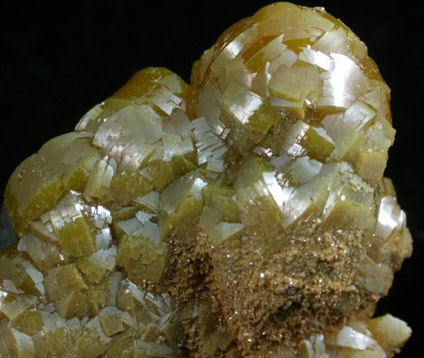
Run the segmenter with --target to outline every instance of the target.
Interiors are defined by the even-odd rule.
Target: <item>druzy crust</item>
[[[136,73],[122,88],[82,117],[74,131],[52,139],[14,170],[5,192],[5,205],[20,242],[0,253],[0,358],[213,357],[385,358],[394,356],[412,333],[406,323],[390,315],[373,318],[377,301],[389,291],[394,273],[413,250],[404,212],[400,209],[392,183],[383,174],[395,132],[391,124],[390,91],[367,53],[367,47],[342,23],[320,8],[308,8],[285,3],[274,3],[230,27],[194,65],[190,86],[168,69],[150,67]]]

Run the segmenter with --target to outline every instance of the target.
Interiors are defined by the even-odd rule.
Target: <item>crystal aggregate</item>
[[[122,88],[82,117],[72,132],[53,138],[15,169],[5,191],[5,204],[19,242],[0,253],[0,358],[222,357],[381,358],[394,356],[412,333],[405,322],[388,314],[373,318],[377,301],[389,292],[395,272],[412,252],[412,241],[403,212],[397,202],[393,183],[383,175],[395,132],[390,121],[390,92],[365,46],[344,24],[319,8],[310,8],[277,2],[228,28],[194,65],[190,86],[168,69],[149,67],[136,73]]]

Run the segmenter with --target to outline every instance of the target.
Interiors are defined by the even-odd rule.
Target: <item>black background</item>
[[[194,5],[186,1],[87,1],[73,2],[17,1],[0,4],[0,192],[2,193],[9,177],[15,167],[50,138],[71,131],[79,118],[91,107],[109,96],[127,81],[134,72],[148,66],[165,66],[189,81],[191,65],[217,38],[228,26],[254,12],[272,1],[196,1]],[[422,150],[424,90],[424,61],[421,53],[424,39],[423,20],[417,8],[404,1],[294,1],[301,5],[325,7],[327,11],[347,24],[368,46],[370,56],[376,61],[384,78],[392,90],[392,110],[394,126],[397,130],[395,145],[391,150],[386,175],[392,178],[397,189],[398,200],[407,214],[409,226],[415,241],[413,257],[405,262],[402,271],[396,274],[395,282],[388,297],[381,300],[378,313],[388,312],[407,321],[415,333],[398,357],[422,357],[420,349],[424,318],[419,291],[423,285],[424,259],[424,234],[421,209],[423,200]]]

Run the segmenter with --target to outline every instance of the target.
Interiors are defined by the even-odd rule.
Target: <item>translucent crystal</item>
[[[376,302],[389,291],[396,270],[411,253],[411,237],[391,181],[383,175],[395,132],[392,128],[389,103],[390,93],[363,43],[342,23],[320,8],[301,7],[288,3],[274,3],[229,28],[194,65],[190,86],[168,69],[150,67],[136,73],[121,89],[86,113],[77,124],[75,131],[52,139],[21,164],[12,175],[5,191],[5,204],[19,242],[0,253],[0,358],[59,358],[212,357],[385,358],[394,356],[412,333],[406,323],[388,314],[373,318]]]

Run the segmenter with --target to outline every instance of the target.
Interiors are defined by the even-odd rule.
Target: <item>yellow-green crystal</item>
[[[373,358],[393,357],[412,333],[406,323],[388,314],[374,319],[375,303],[390,290],[394,273],[411,253],[411,237],[406,225],[405,213],[400,209],[392,183],[383,174],[394,137],[389,106],[390,93],[363,43],[342,23],[320,8],[301,7],[288,3],[274,3],[230,27],[194,65],[190,86],[166,68],[149,67],[136,73],[119,91],[84,114],[74,131],[52,139],[21,164],[10,177],[5,194],[5,205],[20,242],[0,253],[0,358],[224,357]]]

